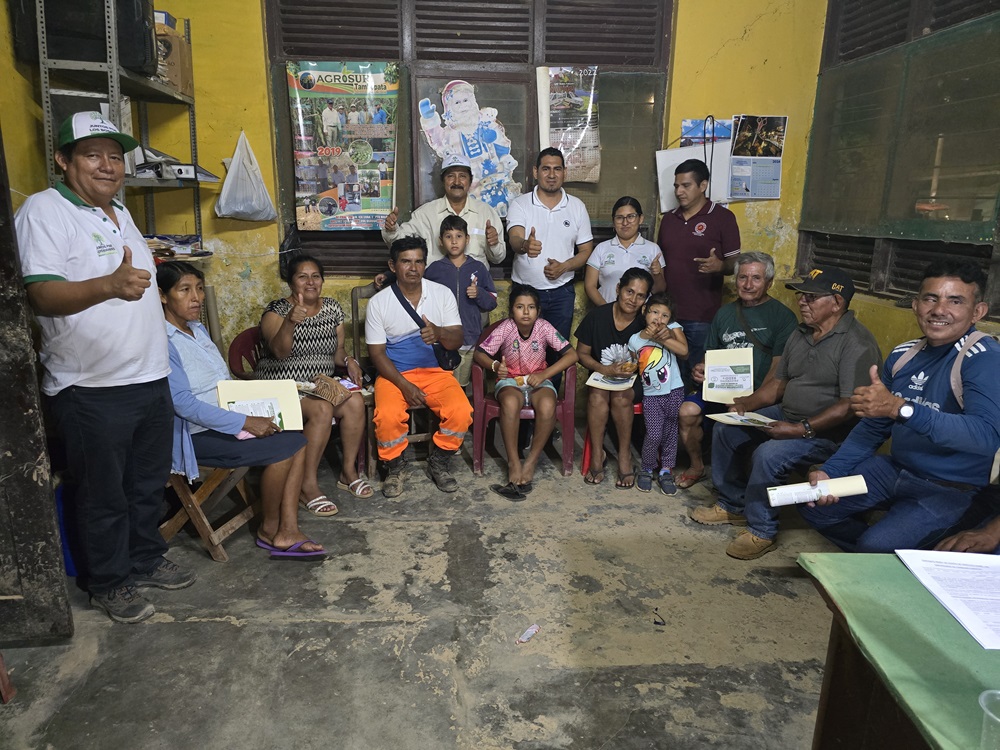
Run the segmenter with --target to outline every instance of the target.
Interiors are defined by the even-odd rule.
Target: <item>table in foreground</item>
[[[931,747],[946,750],[968,750],[979,747],[982,713],[977,700],[982,690],[1000,687],[1000,651],[984,650],[913,576],[895,555],[817,553],[800,555],[798,562],[814,579],[818,589],[834,615],[813,745],[814,750],[845,747],[851,750]]]

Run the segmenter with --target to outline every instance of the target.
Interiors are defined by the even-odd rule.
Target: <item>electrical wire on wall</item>
[[[666,145],[667,150],[682,141],[689,136],[702,136],[703,160],[710,170],[714,159],[716,124],[716,118],[711,114],[707,114],[703,121],[682,132],[680,136]],[[711,200],[711,179],[705,196]],[[708,133],[711,127],[711,134]]]

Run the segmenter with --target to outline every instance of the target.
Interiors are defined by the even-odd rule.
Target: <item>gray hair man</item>
[[[786,341],[798,324],[793,312],[781,302],[769,296],[775,273],[774,259],[764,252],[743,252],[736,257],[734,267],[737,300],[723,306],[713,319],[706,338],[706,350],[753,348],[753,385],[755,390],[772,376],[781,359]],[[724,411],[724,405],[703,401],[701,392],[688,395],[680,410],[679,427],[681,440],[689,457],[689,468],[678,476],[677,485],[681,489],[690,487],[706,476],[702,450],[704,434],[702,424],[705,413]],[[692,378],[700,388],[705,378],[704,361],[692,362]]]

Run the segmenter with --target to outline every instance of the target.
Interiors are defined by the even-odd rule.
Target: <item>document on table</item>
[[[753,348],[736,348],[711,350],[705,351],[704,369],[705,377],[702,396],[705,401],[732,404],[736,397],[750,395],[753,391]]]
[[[896,554],[924,587],[934,596],[985,649],[1000,650],[1000,555],[987,554],[906,550],[897,550]]]
[[[773,507],[810,502],[814,501],[826,495],[832,495],[838,498],[855,495],[866,494],[868,490],[864,477],[860,475],[847,476],[818,482],[814,487],[807,482],[767,488],[769,504]]]

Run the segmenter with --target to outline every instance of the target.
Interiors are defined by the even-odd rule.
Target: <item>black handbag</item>
[[[432,347],[439,366],[444,370],[449,371],[453,371],[457,368],[461,361],[461,356],[458,351],[445,349],[439,342],[432,344]],[[392,290],[402,306],[409,314],[417,324],[419,328],[423,328],[425,324],[423,320],[417,315],[413,307],[403,295],[397,284],[393,283],[391,286]]]

